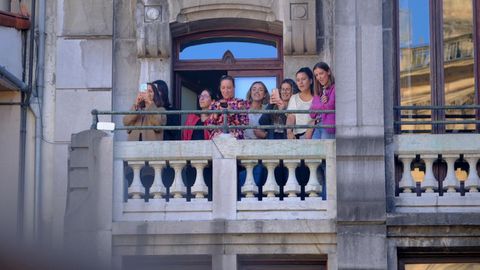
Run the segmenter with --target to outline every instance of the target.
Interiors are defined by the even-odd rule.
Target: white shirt
[[[259,125],[259,120],[262,114],[253,114],[249,113],[248,115],[249,119],[249,125]],[[246,129],[244,132],[244,139],[258,139],[258,138],[254,133],[254,129]]]
[[[308,110],[310,109],[313,98],[306,102],[301,99],[300,97],[300,93],[297,93],[292,96],[289,101],[288,105],[287,110]],[[308,113],[303,114],[297,113],[299,114],[293,114],[295,117],[295,124],[298,125],[307,125],[311,119]],[[306,132],[307,129],[303,128],[298,128],[300,129],[293,129],[293,133],[296,134],[300,134]]]

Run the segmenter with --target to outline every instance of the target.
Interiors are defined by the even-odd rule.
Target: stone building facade
[[[408,64],[408,56],[399,57],[399,1],[361,0],[230,0],[97,0],[91,1],[58,0],[38,2],[35,24],[44,35],[44,42],[36,38],[35,46],[44,46],[40,69],[33,70],[41,95],[33,95],[33,101],[41,105],[39,117],[35,118],[35,106],[29,106],[27,131],[26,164],[17,166],[15,162],[0,164],[8,179],[17,179],[1,195],[9,202],[23,202],[1,212],[11,217],[10,230],[21,225],[24,236],[40,239],[54,250],[64,249],[81,258],[86,257],[105,268],[129,269],[408,269],[408,264],[441,262],[458,263],[477,263],[480,246],[480,201],[477,170],[480,154],[478,128],[470,134],[403,134],[396,127],[396,106],[425,104],[400,104],[400,74]],[[171,102],[179,109],[190,109],[192,93],[198,94],[195,83],[202,84],[202,76],[271,76],[277,81],[293,77],[300,66],[312,67],[318,60],[331,64],[336,80],[336,139],[313,141],[243,141],[225,137],[199,142],[126,142],[125,131],[105,132],[90,130],[91,110],[124,111],[130,108],[140,83],[162,79],[169,85]],[[245,62],[230,52],[208,65],[193,65],[181,60],[179,53],[183,48],[209,38],[233,37],[274,43],[277,55],[276,59]],[[263,191],[267,197],[261,199],[238,197],[238,193],[255,193],[257,189],[250,181],[237,190],[237,168],[245,167],[248,174],[259,159],[269,172]],[[299,164],[314,171],[321,163],[325,164],[325,177],[310,176],[304,188],[310,196],[300,198],[294,171]],[[294,198],[279,198],[273,172],[280,160],[288,169],[292,178],[283,189],[291,188]],[[195,199],[187,199],[181,172],[186,165],[196,168]],[[479,32],[475,21],[473,27],[475,79],[474,102],[478,103],[478,56]],[[1,109],[13,115],[0,121],[11,130],[17,128],[19,109],[10,105]],[[174,183],[167,191],[160,181],[164,166],[175,171]],[[141,180],[140,173],[147,162],[155,173],[154,183],[147,187]],[[21,99],[19,89],[2,87],[2,102],[12,96]],[[404,169],[411,165],[414,173],[420,159],[423,179],[415,179]],[[212,182],[207,189],[200,174],[206,167],[212,170]],[[18,146],[15,135],[2,131],[2,143]],[[469,164],[465,179],[453,174],[461,162]],[[122,127],[120,116],[101,115],[100,121],[111,121]],[[448,173],[440,178],[437,171],[439,160],[443,160]],[[125,178],[124,169],[127,163],[134,173],[130,184]],[[1,160],[11,161],[20,157],[2,153]],[[479,14],[478,1],[472,1],[473,14]],[[41,121],[40,134],[35,133],[35,124]],[[433,15],[438,1],[430,1]],[[22,178],[12,171],[23,171],[26,176]],[[428,76],[435,85],[439,77]],[[403,51],[424,50],[424,46]]]

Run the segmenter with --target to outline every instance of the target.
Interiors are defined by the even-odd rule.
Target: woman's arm
[[[286,125],[295,125],[295,115],[293,114],[288,114],[286,122]],[[287,138],[290,139],[295,139],[295,134],[294,136],[293,129],[291,128],[287,128]]]
[[[140,116],[139,114],[131,114],[129,115],[125,115],[123,118],[123,125],[126,126],[130,126],[134,125],[136,121],[137,121]],[[135,111],[136,109],[136,105],[134,104],[130,109],[131,111]]]
[[[164,114],[155,114],[151,115],[146,115],[146,121],[145,121],[147,125],[156,126],[161,126],[166,124],[166,115]],[[157,105],[153,104],[146,108],[146,111],[165,111],[165,108],[163,107],[157,107],[155,106]]]
[[[321,101],[320,96],[314,96],[312,102],[310,109],[311,110],[320,110],[322,102]],[[317,118],[318,114],[319,113],[310,113],[310,117],[313,119]]]

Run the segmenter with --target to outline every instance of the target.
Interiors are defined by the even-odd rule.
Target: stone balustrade
[[[226,136],[212,141],[152,142],[115,142],[114,151],[114,219],[121,221],[134,220],[154,221],[163,220],[208,220],[222,218],[235,220],[254,219],[317,219],[336,218],[335,140],[284,140],[237,140]]]
[[[398,135],[395,139],[396,148],[395,153],[398,159],[397,174],[398,178],[396,202],[396,211],[401,212],[457,212],[462,210],[480,212],[480,193],[478,192],[480,183],[479,173],[480,157],[480,134],[446,134],[444,135]]]

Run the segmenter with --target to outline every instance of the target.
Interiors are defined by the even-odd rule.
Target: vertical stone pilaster
[[[382,1],[378,0],[355,1],[343,0],[335,0],[335,47],[336,97],[336,124],[337,182],[338,210],[337,214],[338,269],[387,269],[386,234],[385,153],[383,101],[383,76]]]

